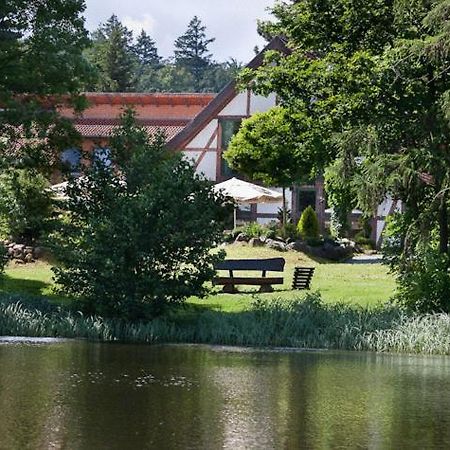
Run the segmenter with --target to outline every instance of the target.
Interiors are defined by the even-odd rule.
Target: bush
[[[371,238],[366,237],[364,232],[360,232],[355,235],[354,239],[355,243],[362,247],[369,249],[373,249],[375,248],[375,244]]]
[[[1,231],[4,237],[11,237],[14,241],[28,243],[32,243],[40,238],[46,230],[52,213],[52,206],[51,195],[48,189],[48,182],[44,176],[33,170],[29,169],[11,169],[0,175],[0,211]]]
[[[431,248],[417,248],[415,254],[411,255],[407,269],[398,275],[398,292],[396,296],[397,301],[403,305],[415,311],[422,312],[450,312],[450,276],[449,271],[450,263],[449,256]]]
[[[303,212],[298,223],[297,227],[300,235],[304,240],[313,239],[318,239],[320,235],[319,234],[319,224],[317,216],[314,210],[311,206],[308,206]]]
[[[209,251],[220,241],[223,229],[222,220],[229,212],[223,205],[225,198],[215,194],[209,181],[196,175],[193,167],[178,154],[169,153],[164,149],[165,139],[161,134],[149,139],[145,131],[135,125],[133,113],[127,112],[123,118],[123,125],[111,141],[112,158],[116,168],[98,164],[86,169],[85,175],[68,186],[67,216],[53,236],[53,249],[60,266],[53,268],[55,279],[65,293],[80,300],[83,311],[108,317],[120,317],[124,319],[146,318],[161,313],[167,305],[180,303],[190,295],[202,295],[206,293],[204,283],[214,276],[213,264],[223,256]]]
[[[298,230],[295,224],[291,222],[287,222],[286,224],[281,226],[279,232],[280,236],[285,240],[290,239],[297,239],[298,237]]]
[[[241,232],[245,234],[248,238],[255,238],[260,237],[264,235],[266,235],[267,229],[267,228],[260,224],[256,222],[251,222],[242,227],[242,231]]]

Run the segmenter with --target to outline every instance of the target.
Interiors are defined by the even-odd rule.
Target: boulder
[[[281,252],[287,251],[287,248],[285,244],[276,240],[271,239],[267,239],[265,243],[265,245],[269,248],[279,251],[283,251]]]
[[[27,253],[29,254],[26,254],[24,259],[26,263],[30,263],[35,261],[34,260],[33,257],[31,253]]]
[[[259,238],[258,237],[254,238],[251,238],[248,243],[250,247],[260,247],[264,246],[264,242]]]
[[[33,251],[33,255],[35,259],[39,259],[43,257],[45,253],[45,249],[42,247],[35,247]]]
[[[248,242],[249,239],[248,236],[243,233],[239,233],[236,238],[235,241],[236,242]]]

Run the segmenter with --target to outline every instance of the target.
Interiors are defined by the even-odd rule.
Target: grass
[[[133,323],[81,315],[66,308],[68,301],[54,294],[50,265],[44,262],[27,265],[9,265],[0,288],[0,335],[48,337],[83,337],[91,340],[157,343],[204,343],[208,344],[319,348],[450,355],[450,314],[417,315],[407,313],[394,306],[382,305],[394,292],[394,281],[381,264],[358,265],[316,262],[299,253],[291,252],[282,254],[263,248],[256,249],[241,245],[233,245],[226,248],[228,258],[264,258],[282,256],[286,259],[285,284],[272,293],[256,294],[250,287],[240,294],[234,295],[215,293],[204,299],[191,298],[182,310],[168,316],[150,321]],[[316,266],[312,287],[322,294],[291,291],[290,286],[295,265]]]
[[[353,264],[317,262],[298,252],[288,252],[282,253],[266,248],[253,248],[243,244],[234,244],[226,247],[227,258],[239,259],[244,258],[265,258],[282,257],[286,259],[286,265],[284,275],[285,285],[274,286],[276,292],[257,295],[263,299],[268,300],[277,298],[288,301],[299,296],[300,292],[291,290],[294,266],[314,266],[316,269],[311,288],[320,291],[324,302],[331,304],[339,302],[365,306],[374,306],[387,301],[395,291],[395,282],[392,276],[388,274],[386,267],[380,264]],[[0,285],[0,293],[20,293],[36,296],[45,296],[59,302],[65,299],[53,292],[51,265],[43,261],[32,264],[21,265],[11,264],[7,267],[3,281]],[[240,286],[241,294],[222,294],[220,288],[214,288],[214,293],[203,299],[193,297],[188,300],[187,305],[193,307],[193,311],[197,312],[199,308],[227,312],[239,312],[247,309],[252,299],[252,294],[256,294],[258,289],[253,287]]]
[[[248,258],[264,258],[283,257],[286,261],[284,276],[285,284],[278,286],[274,286],[276,292],[257,295],[266,300],[278,298],[288,301],[299,296],[299,291],[292,291],[291,286],[295,266],[307,266],[316,268],[312,282],[311,289],[320,291],[324,302],[329,303],[341,303],[356,304],[364,306],[374,306],[387,301],[395,293],[395,280],[389,273],[386,267],[380,264],[357,264],[318,262],[299,252],[288,252],[282,253],[266,248],[253,248],[243,244],[236,244],[225,247],[227,258],[235,259]],[[220,288],[215,288],[215,293],[204,299],[190,298],[189,302],[194,305],[206,305],[210,308],[227,312],[240,311],[244,310],[251,300],[251,294],[257,293],[258,288],[241,286],[239,294],[220,294]],[[245,272],[240,272],[245,276]]]
[[[347,304],[327,304],[322,302],[318,294],[309,293],[302,299],[289,300],[269,300],[255,299],[246,311],[230,313],[210,310],[189,318],[161,318],[144,322],[129,322],[84,316],[41,298],[26,297],[19,301],[17,296],[0,295],[0,335],[17,336],[83,338],[102,341],[121,341],[147,343],[196,343],[266,347],[322,348],[348,350],[370,350],[374,351],[450,355],[450,314],[421,315],[408,314],[393,306],[364,307]]]

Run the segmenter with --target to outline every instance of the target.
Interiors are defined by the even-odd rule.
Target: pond
[[[162,449],[326,449],[330,448],[399,449],[450,448],[450,358],[385,355],[351,352],[290,352],[199,346],[157,346],[106,344],[72,341],[0,339],[0,449],[7,449]]]

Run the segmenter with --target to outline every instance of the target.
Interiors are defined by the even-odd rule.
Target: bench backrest
[[[270,258],[268,259],[228,259],[216,264],[215,267],[216,270],[244,270],[267,271],[284,272],[285,260],[284,258]]]

